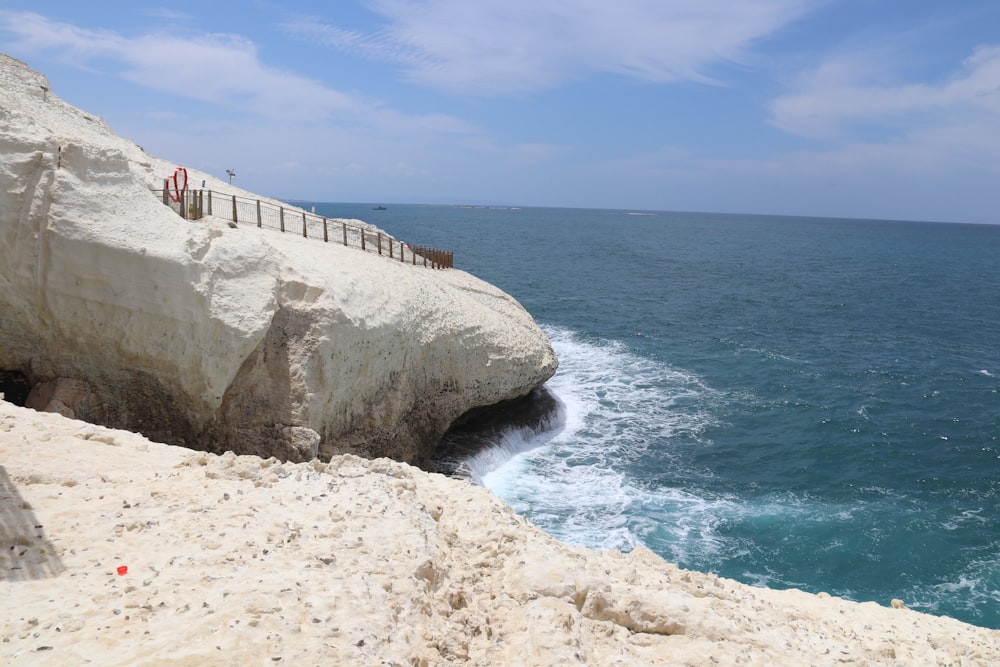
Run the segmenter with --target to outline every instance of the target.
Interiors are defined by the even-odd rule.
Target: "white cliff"
[[[1000,632],[875,603],[858,604],[821,595],[756,588],[670,565],[646,550],[603,553],[567,546],[537,529],[483,489],[386,459],[366,460],[340,451],[421,460],[426,442],[465,409],[520,395],[552,374],[556,360],[531,319],[509,296],[459,271],[434,271],[402,265],[352,249],[255,229],[232,228],[220,220],[185,222],[149,194],[173,168],[53,96],[43,76],[0,54],[0,370],[22,370],[33,384],[31,401],[56,411],[215,451],[230,449],[312,461],[295,463],[228,452],[221,456],[155,443],[140,435],[0,403],[0,664],[9,665],[474,665],[906,665],[1000,665]],[[227,184],[194,172],[218,190]]]
[[[557,368],[551,347],[528,313],[511,296],[459,270],[433,271],[351,248],[243,225],[234,228],[218,217],[186,222],[152,193],[176,167],[144,153],[140,147],[115,135],[103,122],[57,99],[44,76],[0,53],[0,370],[23,372],[33,387],[29,404],[106,425],[142,432],[159,441],[219,451],[230,449],[299,461],[346,451],[425,464],[436,438],[466,410],[520,396],[543,383]],[[192,184],[205,180],[209,189],[245,194],[211,176],[189,169]]]

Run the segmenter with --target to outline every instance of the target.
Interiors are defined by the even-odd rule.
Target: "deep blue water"
[[[366,220],[409,242],[454,250],[456,265],[514,295],[549,334],[562,366],[548,386],[561,402],[560,422],[546,433],[512,432],[467,462],[475,478],[550,533],[573,544],[627,550],[641,543],[679,565],[758,585],[796,588],[885,604],[898,597],[912,608],[1000,629],[1000,310],[1000,226],[592,210],[471,208],[397,205],[373,212],[370,205],[323,204],[316,212]]]

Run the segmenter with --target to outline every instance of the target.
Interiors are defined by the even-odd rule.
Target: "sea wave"
[[[560,370],[546,385],[561,403],[558,427],[542,432],[513,431],[466,462],[471,476],[551,533],[567,541],[589,547],[633,549],[658,530],[669,525],[673,544],[689,544],[698,551],[718,549],[718,537],[714,530],[720,506],[732,502],[725,499],[707,500],[680,488],[656,488],[629,472],[629,467],[655,445],[658,457],[669,456],[663,442],[701,432],[714,421],[711,412],[705,409],[714,393],[698,376],[636,355],[618,341],[589,339],[568,329],[545,327],[560,360]]]

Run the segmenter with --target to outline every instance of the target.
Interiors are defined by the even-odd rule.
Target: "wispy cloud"
[[[372,0],[369,7],[386,21],[384,26],[370,33],[308,20],[284,25],[287,31],[298,38],[313,40],[358,56],[396,63],[412,82],[455,93],[482,95],[514,94],[540,90],[595,73],[609,73],[657,83],[681,80],[712,82],[714,65],[740,61],[755,42],[778,31],[818,4],[817,0],[726,0],[722,1],[678,0],[669,3],[656,0],[551,0],[543,3],[536,0]]]
[[[891,136],[910,132],[915,128],[967,124],[988,125],[995,131],[1000,130],[1000,45],[981,46],[963,62],[948,79],[940,82],[896,82],[872,81],[872,73],[880,70],[872,53],[834,57],[801,77],[798,90],[779,97],[771,105],[772,121],[779,128],[792,134],[812,138],[838,138],[872,125]]]
[[[148,8],[143,10],[144,15],[153,18],[177,22],[190,22],[196,20],[193,15],[185,12],[181,12],[171,8],[161,6]]]
[[[409,111],[360,94],[345,94],[317,80],[264,64],[254,41],[237,35],[200,33],[167,34],[158,32],[127,36],[115,31],[86,29],[31,13],[0,10],[0,33],[5,36],[6,49],[23,55],[40,54],[69,66],[118,77],[151,90],[173,96],[178,101],[154,112],[156,124],[136,123],[136,119],[149,120],[149,113],[119,119],[116,127],[128,129],[148,147],[157,145],[206,168],[225,168],[238,163],[245,183],[262,182],[292,194],[311,186],[316,193],[334,183],[368,188],[350,174],[364,173],[419,194],[421,184],[441,177],[437,174],[450,168],[455,151],[472,147],[476,156],[500,151],[480,127],[451,114],[433,111]],[[199,116],[197,123],[187,115],[186,100],[197,100],[213,106],[216,112]],[[311,156],[304,167],[286,164],[287,155]],[[227,164],[215,164],[219,155],[226,155]],[[364,170],[342,167],[347,163],[361,165]],[[285,165],[280,175],[274,170],[277,164]],[[474,170],[471,166],[462,166],[463,174]]]
[[[0,12],[0,24],[4,31],[19,38],[18,50],[59,54],[64,61],[79,66],[111,70],[129,81],[154,90],[258,114],[298,120],[320,120],[332,114],[357,111],[364,105],[361,100],[330,88],[320,82],[264,65],[259,60],[256,47],[250,40],[228,34],[195,34],[183,37],[160,33],[128,37],[111,31],[85,29],[28,12]]]

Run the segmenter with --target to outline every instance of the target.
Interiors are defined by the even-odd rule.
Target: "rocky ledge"
[[[386,459],[368,460],[349,455],[295,464],[251,456],[217,455],[153,443],[137,435],[0,403],[0,601],[0,663],[7,665],[384,665],[428,667],[440,665],[761,666],[986,666],[1000,664],[1000,633],[893,605],[859,604],[821,594],[763,589],[669,565],[648,550],[597,552],[565,545],[539,530],[481,487]]]

